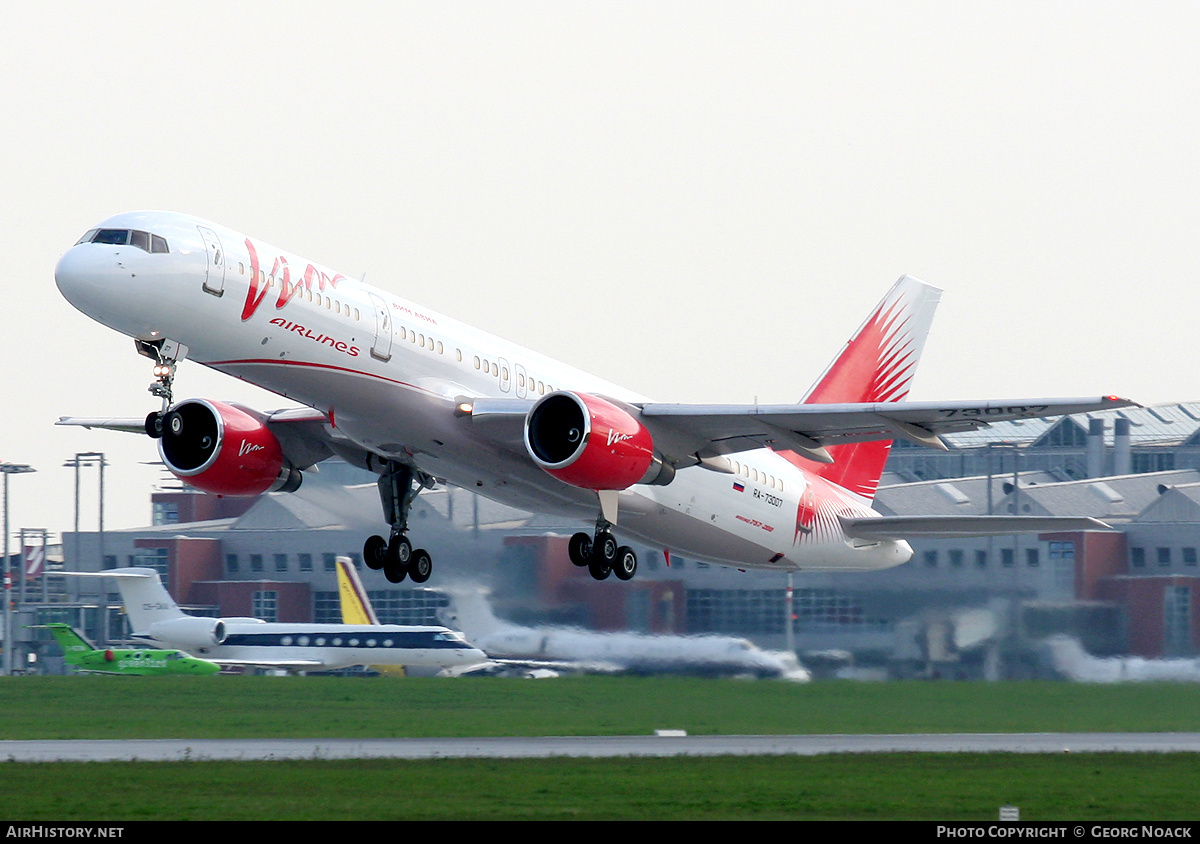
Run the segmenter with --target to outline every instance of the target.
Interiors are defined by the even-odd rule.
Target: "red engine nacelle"
[[[655,456],[652,435],[631,413],[609,401],[591,395],[556,391],[540,399],[529,412],[525,422],[525,444],[534,461],[549,474],[573,486],[595,490],[622,490],[639,483],[668,483],[674,474],[673,469]]]
[[[164,415],[159,450],[162,460],[174,475],[193,487],[215,494],[230,496],[254,496],[270,491],[293,491],[300,486],[301,473],[288,464],[278,441],[262,421],[241,408],[219,402],[191,398],[175,405]]]

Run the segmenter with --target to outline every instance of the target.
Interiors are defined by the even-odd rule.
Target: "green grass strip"
[[[988,755],[966,754],[870,754],[817,757],[741,757],[664,759],[363,761],[0,764],[0,816],[11,821],[265,820],[877,820],[996,821],[1001,804],[1017,805],[1023,821],[1195,820],[1200,769],[1189,754]]]
[[[584,735],[645,735],[657,728],[685,729],[691,734],[777,734],[959,732],[1200,731],[1200,685],[1166,684],[1087,685],[1050,682],[905,682],[883,683],[823,682],[805,684],[681,678],[588,677],[547,680],[282,677],[147,678],[83,676],[0,678],[0,739],[77,738],[398,737]]]

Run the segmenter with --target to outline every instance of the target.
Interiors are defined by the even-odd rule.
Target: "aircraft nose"
[[[122,276],[129,279],[129,273],[123,270],[116,257],[89,244],[80,244],[67,251],[60,259],[55,269],[55,280],[60,293],[75,307],[86,314],[103,322],[110,308]]]

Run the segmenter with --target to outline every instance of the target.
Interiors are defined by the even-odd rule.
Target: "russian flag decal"
[[[739,492],[743,492],[745,488],[741,482],[733,481],[733,489]]]

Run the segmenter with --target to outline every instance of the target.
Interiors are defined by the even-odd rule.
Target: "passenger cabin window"
[[[145,251],[155,253],[169,253],[168,241],[163,237],[139,230],[93,229],[85,234],[77,243],[91,242],[112,245],[132,245]]]

